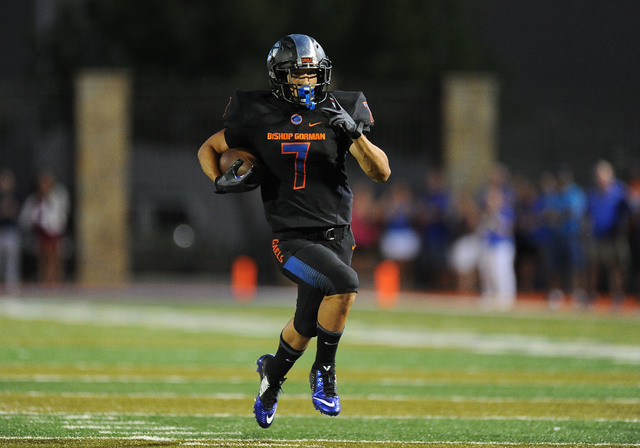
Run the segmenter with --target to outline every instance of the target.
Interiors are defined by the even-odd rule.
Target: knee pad
[[[357,292],[359,285],[359,281],[357,273],[349,266],[341,262],[334,263],[333,265],[326,265],[323,272],[318,271],[297,257],[291,256],[283,267],[283,271],[287,277],[298,283],[302,280],[308,285],[321,291],[326,295],[332,295],[350,292]]]
[[[359,280],[357,273],[350,267],[346,265],[343,265],[334,272],[331,273],[330,277],[332,284],[328,291],[327,290],[326,295],[332,295],[353,292],[358,292]]]

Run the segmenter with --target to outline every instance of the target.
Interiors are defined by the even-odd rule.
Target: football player
[[[271,89],[262,91],[238,91],[231,98],[224,113],[224,128],[209,138],[197,152],[203,172],[213,181],[217,194],[249,191],[260,185],[265,214],[273,233],[272,247],[274,258],[282,273],[298,285],[297,303],[293,317],[283,328],[275,354],[265,354],[256,361],[260,380],[259,392],[254,403],[254,414],[259,425],[265,429],[272,424],[277,407],[278,395],[287,373],[306,349],[312,338],[317,337],[316,358],[309,376],[314,408],[324,414],[334,416],[340,412],[341,406],[336,387],[335,356],[349,311],[355,299],[359,283],[357,273],[349,266],[356,243],[350,228],[353,195],[346,175],[346,157],[351,154],[368,177],[377,182],[385,182],[391,174],[386,154],[365,136],[375,121],[363,92],[329,91],[332,66],[322,47],[311,37],[299,33],[282,37],[273,47],[266,58]],[[236,147],[247,148],[260,158],[263,177],[259,184],[254,177],[255,167],[239,177],[236,172],[243,161],[238,160],[224,173],[218,163],[221,153]]]

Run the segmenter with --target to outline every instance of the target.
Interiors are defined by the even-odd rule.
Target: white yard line
[[[521,354],[535,356],[554,357],[607,359],[632,364],[640,364],[640,347],[587,340],[573,341],[562,341],[544,337],[513,334],[491,334],[460,331],[437,331],[382,327],[360,324],[356,322],[349,322],[348,337],[352,342],[363,345],[382,345],[417,348],[461,349],[483,354]]]
[[[577,446],[584,447],[611,447],[612,443],[597,443],[581,442],[577,444],[568,442],[497,442],[487,441],[483,442],[475,441],[404,441],[386,440],[376,441],[372,440],[326,439],[294,439],[286,440],[234,439],[213,438],[201,440],[195,439],[180,439],[167,437],[149,436],[109,437],[111,436],[97,437],[93,436],[89,437],[0,437],[0,441],[33,440],[71,440],[75,441],[87,439],[98,440],[140,440],[156,442],[168,442],[188,446],[226,447],[233,445],[240,447],[252,446],[257,447],[293,447],[302,448],[324,447],[332,444],[377,445],[393,444],[395,446],[435,446],[448,445],[454,447],[458,445],[483,447],[526,446],[548,446],[572,448]],[[640,447],[640,443],[615,444],[626,447]]]
[[[380,401],[391,403],[406,402],[418,402],[422,403],[432,401],[440,402],[471,403],[481,404],[518,403],[524,402],[528,403],[569,404],[596,404],[605,402],[619,404],[640,404],[640,398],[609,398],[605,399],[593,398],[563,398],[547,397],[525,398],[480,396],[476,397],[456,396],[410,397],[405,395],[351,394],[349,399]],[[229,393],[219,393],[199,394],[192,396],[169,392],[155,393],[123,393],[119,394],[99,392],[65,392],[53,394],[62,397],[85,399],[117,399],[126,398],[135,399],[139,398],[156,399],[181,399],[186,401],[192,398],[214,400],[253,400],[255,394]],[[15,395],[31,397],[52,397],[52,392],[27,391],[29,392],[0,392],[0,398],[7,395]],[[289,401],[298,400],[306,401],[310,398],[307,393],[289,393],[285,395]],[[0,415],[14,412],[0,410]]]
[[[154,419],[160,416],[155,413],[123,413],[112,413],[78,414],[57,412],[45,413],[16,412],[1,412],[2,419],[10,419],[14,416],[20,416],[31,415],[30,421],[34,423],[41,423],[50,421],[52,417],[64,419],[61,424],[67,429],[90,429],[121,430],[125,429],[138,430],[145,426],[153,425],[153,430],[168,432],[189,431],[194,429],[189,427],[163,426],[147,421],[118,421],[117,418],[129,418],[133,417]],[[539,421],[570,422],[574,421],[640,423],[640,419],[632,418],[590,418],[560,417],[556,415],[547,416],[511,415],[499,415],[465,416],[429,414],[419,415],[412,414],[404,415],[341,415],[341,419],[374,420],[444,420],[467,421]],[[242,415],[225,413],[203,414],[169,414],[163,413],[162,418],[223,418],[246,417],[249,415]],[[317,415],[299,414],[285,414],[285,418],[316,419]],[[235,434],[235,432],[221,432],[217,434]]]
[[[87,324],[109,326],[139,326],[151,328],[172,329],[194,332],[210,331],[238,335],[271,336],[277,333],[283,324],[283,320],[257,315],[241,315],[219,312],[204,314],[194,311],[155,306],[151,307],[121,306],[78,301],[60,302],[48,300],[29,299],[25,300],[5,300],[0,302],[0,316],[24,320],[46,320],[74,324]],[[533,356],[605,359],[631,364],[640,364],[640,346],[606,343],[590,340],[560,340],[537,336],[528,336],[516,334],[491,334],[471,332],[404,328],[397,326],[374,326],[354,320],[350,320],[344,341],[351,344],[419,348],[460,349],[483,354],[521,354]]]

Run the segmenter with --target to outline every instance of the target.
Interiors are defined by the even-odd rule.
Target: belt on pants
[[[276,232],[275,236],[283,239],[300,238],[317,241],[331,241],[342,238],[345,233],[350,229],[350,225],[344,225],[340,226],[323,228],[301,228],[288,230],[281,232]]]

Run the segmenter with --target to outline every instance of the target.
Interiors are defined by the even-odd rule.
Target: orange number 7
[[[294,163],[295,173],[293,189],[304,189],[306,185],[306,161],[309,150],[310,142],[304,143],[282,143],[281,148],[282,155],[295,154],[295,159]]]

